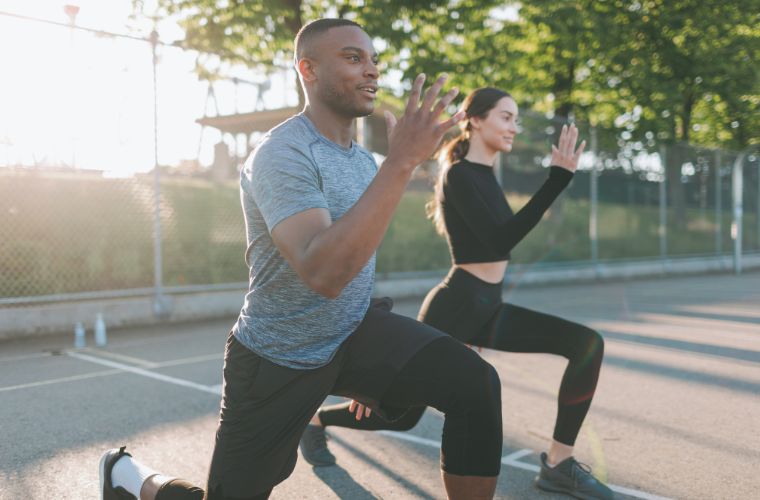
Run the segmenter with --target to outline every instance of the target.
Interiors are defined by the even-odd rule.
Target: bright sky
[[[107,170],[110,175],[122,176],[150,170],[154,165],[152,61],[149,44],[130,40],[101,37],[79,30],[74,31],[73,40],[69,29],[0,15],[0,70],[3,76],[0,84],[0,167],[17,164],[75,165],[80,168]],[[214,143],[220,141],[220,134],[209,128],[201,136],[201,128],[193,122],[204,114],[207,84],[199,81],[193,71],[196,53],[163,46],[158,68],[159,124],[159,163],[176,165],[180,160],[199,158],[203,164],[211,164]],[[63,7],[68,2],[80,6],[76,21],[79,26],[146,37],[152,26],[149,20],[131,21],[132,0],[79,0],[67,2],[58,0],[0,0],[0,11],[68,23]],[[238,111],[252,111],[257,99],[256,90],[248,85],[240,85],[236,92],[232,83],[221,82],[215,85],[220,112],[226,114]],[[294,105],[297,101],[290,74],[274,75],[270,91],[262,94],[268,108]],[[161,40],[169,42],[183,37],[179,27],[173,21],[163,21],[157,26]],[[242,68],[231,68],[224,74],[260,82],[265,76]],[[152,12],[153,2],[147,0],[145,12]],[[213,115],[213,104],[209,101],[208,112]]]

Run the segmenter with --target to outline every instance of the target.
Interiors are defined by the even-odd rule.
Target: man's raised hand
[[[402,116],[398,120],[389,112],[385,113],[386,123],[388,127],[388,138],[389,146],[386,162],[411,170],[427,159],[434,153],[446,131],[452,126],[465,117],[464,111],[459,111],[447,120],[440,121],[440,117],[443,112],[458,94],[458,88],[452,89],[435,102],[446,80],[446,75],[440,76],[432,86],[423,93],[422,89],[425,81],[425,75],[421,74],[415,79],[406,108]]]

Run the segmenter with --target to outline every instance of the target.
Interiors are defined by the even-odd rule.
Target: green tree
[[[261,0],[254,2],[230,0],[158,0],[163,15],[177,15],[185,32],[183,46],[211,54],[199,57],[199,71],[203,71],[209,61],[218,58],[226,62],[243,64],[252,67],[270,68],[290,65],[293,55],[293,39],[304,23],[322,17],[339,17],[354,20],[363,26],[370,35],[382,41],[387,49],[384,56],[387,61],[399,64],[401,51],[412,31],[444,26],[444,30],[435,30],[437,36],[447,36],[451,30],[460,31],[458,22],[450,19],[458,9],[479,12],[486,6],[497,2],[467,0],[456,2],[445,0]],[[457,8],[451,9],[452,3],[460,4]],[[140,0],[135,0],[137,7],[141,4]]]
[[[713,146],[745,147],[758,133],[756,116],[758,89],[758,72],[756,63],[760,38],[756,0],[725,2],[715,0],[639,1],[620,0],[615,2],[615,29],[610,31],[609,67],[602,73],[612,87],[630,94],[628,109],[620,115],[627,118],[629,130],[640,137],[653,132],[662,144],[692,143],[694,131],[697,138]],[[685,220],[685,204],[680,182],[684,148],[670,148],[666,163],[666,173],[670,187],[669,192],[679,220]]]

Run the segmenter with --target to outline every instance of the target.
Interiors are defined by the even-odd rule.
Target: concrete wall
[[[0,340],[5,339],[57,333],[73,335],[74,325],[80,320],[91,337],[96,315],[102,313],[108,328],[149,325],[165,322],[180,322],[221,317],[235,318],[242,306],[245,289],[208,292],[180,293],[166,297],[169,314],[166,318],[155,317],[152,296],[121,297],[0,307]],[[509,267],[504,287],[544,285],[558,283],[571,283],[641,278],[682,274],[696,274],[714,272],[733,273],[733,260],[727,256],[631,262],[590,264],[514,265]],[[413,277],[390,277],[377,280],[374,295],[398,298],[423,296],[442,279],[444,273],[421,273]],[[747,272],[760,268],[760,254],[743,256],[743,269]]]

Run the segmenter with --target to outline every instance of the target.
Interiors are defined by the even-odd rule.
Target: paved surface
[[[596,398],[576,447],[577,456],[618,489],[623,498],[758,499],[760,443],[760,273],[738,277],[721,275],[594,285],[517,289],[505,294],[506,300],[584,322],[600,330],[606,338],[606,354]],[[0,499],[89,499],[97,497],[97,462],[103,449],[125,443],[138,459],[156,468],[203,484],[212,446],[218,408],[222,350],[231,320],[109,332],[109,344],[105,349],[68,350],[73,339],[59,337],[0,343]],[[442,415],[429,410],[421,424],[407,434],[386,434],[339,429],[330,431],[330,446],[339,459],[339,466],[313,469],[300,459],[294,475],[276,489],[273,498],[443,498],[437,464]],[[555,396],[565,362],[552,356],[482,352],[500,371],[503,387],[505,446],[497,497],[508,499],[563,499],[532,488],[538,453],[546,447],[555,417]],[[397,303],[396,311],[414,316],[420,300]]]

